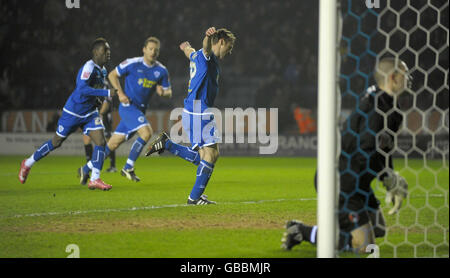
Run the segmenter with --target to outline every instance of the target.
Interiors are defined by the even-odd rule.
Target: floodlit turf
[[[127,180],[118,173],[102,173],[102,178],[114,186],[110,192],[92,191],[80,184],[75,172],[83,162],[83,157],[50,156],[34,165],[26,184],[21,185],[16,177],[22,157],[0,157],[0,257],[67,257],[66,246],[73,244],[79,245],[80,257],[112,257],[189,258],[207,257],[220,258],[293,258],[316,257],[315,247],[308,243],[303,243],[289,252],[280,249],[285,222],[290,219],[299,219],[308,224],[316,224],[316,195],[312,183],[317,160],[310,158],[270,158],[222,157],[218,162],[206,192],[210,199],[220,204],[212,206],[185,206],[186,200],[195,178],[195,166],[175,157],[141,157],[136,166],[136,172],[142,181],[138,183]],[[440,168],[439,162],[431,162],[428,171],[415,175],[411,170],[423,168],[420,161],[410,161],[409,170],[402,173],[412,185],[410,198],[399,216],[386,216],[388,225],[393,224],[386,238],[377,240],[381,257],[448,256],[448,228],[449,224],[448,193],[448,169],[438,170],[436,179],[429,173]],[[384,190],[377,190],[377,194],[384,205]],[[120,168],[125,161],[125,157],[119,157],[117,163]],[[420,181],[422,189],[414,186]],[[355,256],[345,253],[342,257]],[[110,166],[108,159],[104,166]],[[418,244],[415,249],[411,244]]]

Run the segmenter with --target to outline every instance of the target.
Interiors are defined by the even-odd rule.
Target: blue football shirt
[[[125,76],[125,93],[130,100],[131,104],[135,105],[142,111],[146,109],[150,99],[156,91],[156,85],[161,85],[165,91],[170,88],[170,83],[168,69],[157,60],[152,66],[146,64],[143,57],[125,59],[118,67],[117,65],[116,70],[119,76]]]
[[[194,111],[194,102],[198,100],[201,105],[201,113],[208,108],[213,107],[215,99],[218,93],[218,83],[220,72],[219,62],[212,51],[209,57],[205,56],[202,49],[201,49],[190,54],[190,77],[188,89],[188,94],[184,101],[185,109],[190,112],[197,112],[199,111]]]
[[[77,117],[86,117],[96,111],[97,97],[110,97],[109,90],[106,89],[106,80],[107,72],[105,67],[101,68],[92,60],[88,60],[79,70],[76,81],[76,88],[69,97],[65,104],[63,111]]]

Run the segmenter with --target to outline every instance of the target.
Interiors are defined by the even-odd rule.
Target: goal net
[[[448,237],[449,233],[449,169],[448,165],[449,151],[449,93],[448,72],[449,50],[449,2],[445,0],[340,0],[338,4],[338,46],[337,53],[338,87],[340,101],[339,116],[341,146],[349,135],[356,137],[358,151],[367,157],[371,155],[361,147],[360,137],[345,120],[353,113],[359,113],[364,120],[369,121],[371,116],[357,108],[371,86],[375,85],[374,69],[381,59],[391,57],[405,62],[412,80],[412,85],[403,91],[394,102],[393,111],[375,111],[384,114],[384,119],[387,124],[392,113],[399,113],[403,119],[398,131],[394,132],[385,125],[384,130],[394,138],[392,151],[385,152],[386,162],[392,157],[393,170],[403,177],[408,185],[408,193],[403,200],[401,208],[397,213],[389,214],[392,206],[385,198],[387,192],[382,176],[387,171],[377,172],[372,171],[368,162],[367,172],[376,176],[371,183],[372,192],[380,202],[380,208],[384,216],[385,224],[373,223],[376,228],[384,229],[384,235],[377,237],[375,241],[376,257],[449,257]],[[362,183],[348,162],[344,169],[339,169],[340,175],[347,174],[356,178],[353,192],[347,192],[339,197],[349,201],[355,194],[365,195],[365,210],[376,212],[369,192],[359,187]],[[349,233],[341,229],[338,234],[350,241]],[[346,256],[343,250],[342,246],[336,248],[338,256]],[[380,142],[376,131],[368,129],[365,133],[372,134]],[[357,226],[357,212],[353,223]],[[352,157],[351,153],[340,153]],[[341,189],[346,185],[340,184]]]

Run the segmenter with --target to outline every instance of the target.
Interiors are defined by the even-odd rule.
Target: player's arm
[[[116,69],[114,69],[108,74],[108,78],[113,88],[117,90],[117,94],[121,103],[128,104],[129,102],[129,100],[127,96],[124,92],[120,84],[119,76]]]
[[[190,59],[190,57],[191,53],[195,52],[195,49],[191,47],[190,43],[187,41],[183,42],[179,45],[181,51],[183,51],[183,52],[188,59]]]
[[[96,89],[87,85],[82,85],[81,84],[80,89],[83,95],[88,96],[106,97],[113,96],[114,94],[113,90],[103,89]]]
[[[110,102],[106,100],[104,101],[103,101],[102,105],[101,105],[99,113],[102,115],[106,115],[108,113],[110,106]]]
[[[157,94],[160,96],[170,98],[172,97],[172,92],[171,88],[165,89],[160,85],[157,85],[156,90]]]
[[[206,57],[209,57],[211,53],[212,49],[212,37],[216,32],[216,31],[215,27],[211,27],[207,29],[205,33],[205,37],[203,40],[203,51]]]
[[[113,88],[112,90],[106,89],[97,89],[90,86],[89,85],[87,81],[88,80],[80,80],[80,81],[77,85],[82,95],[89,96],[106,97],[110,97],[114,96],[115,92],[115,91]]]

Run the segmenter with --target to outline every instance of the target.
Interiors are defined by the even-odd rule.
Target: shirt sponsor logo
[[[139,78],[138,80],[138,84],[145,88],[152,88],[156,83],[155,81],[149,80],[145,78]]]

